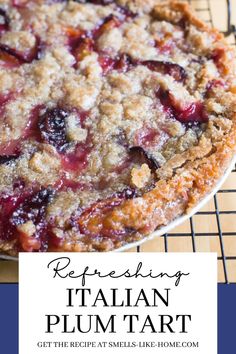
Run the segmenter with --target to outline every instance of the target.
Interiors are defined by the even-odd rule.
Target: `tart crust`
[[[153,169],[153,161],[147,152],[143,153],[140,148],[134,152],[142,155],[141,159],[126,168],[121,168],[122,182],[114,172],[116,166],[123,163],[122,157],[127,147],[121,144],[114,150],[105,139],[100,151],[104,156],[103,164],[96,167],[96,153],[88,156],[88,169],[76,178],[76,183],[84,183],[90,187],[80,188],[74,187],[75,180],[63,190],[55,188],[60,170],[59,161],[64,144],[59,152],[54,140],[43,141],[39,150],[25,146],[26,155],[34,151],[28,160],[30,164],[18,163],[17,168],[2,165],[0,179],[6,179],[7,174],[19,173],[25,184],[37,182],[45,188],[55,189],[55,193],[46,206],[40,203],[38,208],[45,208],[43,217],[50,226],[45,247],[41,247],[37,233],[37,218],[13,223],[18,237],[0,238],[0,251],[12,255],[17,255],[18,251],[109,251],[148,236],[158,228],[168,224],[181,215],[185,214],[212,190],[226,170],[235,154],[236,138],[236,84],[235,53],[217,30],[211,28],[200,20],[186,3],[178,1],[161,1],[121,0],[116,2],[137,15],[126,20],[135,23],[137,35],[145,34],[140,30],[150,21],[157,23],[157,27],[181,29],[193,48],[193,61],[198,57],[198,69],[197,84],[170,79],[167,73],[168,79],[176,90],[182,84],[191,92],[191,96],[204,102],[207,111],[208,119],[202,118],[200,125],[193,123],[184,126],[185,133],[178,137],[171,126],[172,144],[164,152],[164,161],[160,158]],[[71,79],[71,81],[62,76],[64,92],[51,91],[50,95],[67,96],[67,105],[79,108],[84,112],[91,112],[91,122],[99,113],[103,118],[97,127],[105,137],[114,126],[113,118],[125,114],[130,127],[141,122],[130,122],[143,115],[143,109],[147,111],[149,106],[148,93],[141,102],[139,97],[135,98],[135,87],[132,97],[126,96],[126,90],[129,90],[127,76],[115,69],[107,73],[111,86],[107,87],[105,79],[100,82],[101,69],[97,62],[97,53],[85,54],[75,70],[79,80],[84,80],[84,87],[78,86],[71,72],[71,63],[59,64],[63,57],[62,48],[54,49],[53,58],[41,58],[36,65],[25,63],[20,67],[31,66],[29,72],[36,71],[36,77],[41,75],[40,61],[46,65],[42,70],[52,68],[52,74],[46,73],[45,80],[50,80],[55,66],[60,65]],[[59,6],[68,6],[76,22],[82,8],[92,13],[101,7],[99,16],[104,17],[110,6],[114,12],[113,2],[109,5],[79,4],[77,9],[70,1],[69,5],[51,5],[54,11],[59,13],[62,18],[64,9]],[[87,125],[76,127],[70,122],[71,131],[66,124],[67,137],[72,145],[78,138],[77,144],[87,143],[91,132],[95,134],[92,122]],[[98,40],[98,46],[108,51],[111,57],[121,48],[121,44],[114,41],[114,37],[109,38],[105,28]],[[148,76],[147,80],[149,89],[153,87],[152,81],[161,82],[150,76],[147,67],[143,68],[134,75]],[[19,71],[24,69],[17,68],[6,78],[21,80]],[[14,9],[10,15],[14,22],[17,17],[18,9]],[[74,35],[79,25],[66,27]],[[217,71],[217,81],[209,68],[208,63]],[[164,140],[163,147],[169,145],[169,137],[162,136]],[[74,65],[72,55],[67,54],[65,58]],[[131,58],[133,42],[130,34],[131,44],[128,48]],[[42,112],[41,126],[45,126],[45,118]],[[57,23],[49,29],[58,32]],[[101,187],[106,171],[109,177]],[[95,184],[99,186],[98,191],[91,191]],[[187,142],[180,138],[189,134]],[[133,113],[132,99],[137,110]],[[66,118],[73,122],[69,115],[64,114]],[[178,106],[178,96],[173,103]],[[118,38],[120,34],[117,30],[114,35]],[[126,33],[133,30],[126,27]],[[85,20],[83,27],[89,26]],[[0,180],[1,187],[6,182]],[[23,201],[19,206],[21,213]],[[112,99],[109,91],[112,87]],[[182,123],[179,117],[177,124]],[[4,167],[7,171],[4,178]],[[5,74],[1,69],[1,77]],[[174,62],[170,55],[169,61]],[[214,81],[213,87],[208,86]],[[1,140],[7,139],[6,134]],[[49,98],[54,102],[54,96]],[[195,134],[195,125],[198,130]],[[97,143],[100,149],[99,139]],[[9,72],[7,68],[5,75]]]

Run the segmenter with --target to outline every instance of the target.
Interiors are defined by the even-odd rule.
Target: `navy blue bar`
[[[14,284],[0,284],[0,353],[18,354],[18,285]],[[236,353],[236,327],[235,323],[236,319],[236,285],[224,285],[222,284],[218,286],[218,354],[227,354]]]
[[[227,354],[236,353],[236,284],[232,284],[228,285],[220,284],[218,287],[218,354]]]
[[[11,354],[18,354],[18,285],[14,284],[0,284],[0,353]]]

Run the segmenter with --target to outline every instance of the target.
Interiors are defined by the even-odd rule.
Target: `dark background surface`
[[[18,354],[18,284],[1,284],[0,287],[0,353],[7,354]],[[236,353],[236,284],[227,285],[221,284],[218,287],[218,354],[231,354]]]

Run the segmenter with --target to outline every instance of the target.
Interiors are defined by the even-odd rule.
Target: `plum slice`
[[[1,207],[0,212],[0,239],[9,240],[11,240],[15,238],[16,234],[16,230],[15,228],[10,221],[10,219],[13,213],[22,202],[29,196],[29,192],[23,192],[19,193],[16,193],[12,195],[1,195],[0,202]]]
[[[70,113],[60,108],[54,108],[52,109],[47,109],[45,113],[41,117],[38,124],[42,140],[54,146],[59,152],[64,151],[68,142],[66,136],[66,126],[65,119]]]
[[[159,163],[156,160],[152,155],[152,154],[145,150],[143,147],[139,146],[134,146],[129,149],[132,161],[136,162],[141,164],[146,163],[152,171],[154,171],[160,167]]]
[[[99,62],[103,70],[103,73],[106,74],[112,70],[117,70],[122,72],[126,72],[132,68],[138,65],[143,65],[147,67],[152,71],[159,72],[163,74],[167,74],[171,76],[178,82],[184,82],[187,76],[185,69],[178,65],[179,64],[174,64],[169,62],[165,62],[152,60],[146,61],[139,61],[132,58],[127,54],[124,53],[113,58],[104,54],[100,54],[99,58]]]
[[[1,21],[0,26],[0,33],[7,31],[9,28],[10,19],[9,18],[6,12],[6,11],[1,8],[0,9],[0,17]]]
[[[21,139],[14,139],[16,140],[11,140],[5,143],[0,144],[0,155],[3,160],[1,161],[4,161],[4,159],[6,156],[9,156],[9,158],[15,156],[19,156],[20,154],[20,147]],[[6,162],[2,162],[4,163]]]
[[[37,251],[47,246],[47,234],[46,236],[47,226],[45,219],[46,207],[52,200],[55,192],[51,189],[42,189],[25,199],[14,211],[10,219],[10,224],[16,227],[30,221],[32,221],[36,228],[34,234],[30,237],[23,232],[19,231],[20,237],[20,247],[25,251]]]
[[[192,123],[206,123],[208,120],[208,118],[203,105],[201,102],[194,102],[187,105],[184,109],[178,110],[177,109],[175,114],[178,120],[183,123],[185,124]]]
[[[157,149],[164,145],[164,143],[169,139],[169,134],[160,128],[159,129],[152,127],[147,126],[143,126],[143,127],[137,130],[134,137],[133,146],[129,150],[132,161],[141,164],[146,163],[153,172],[160,167],[160,166],[153,154],[152,151],[157,151]]]
[[[142,61],[141,64],[147,66],[150,70],[158,72],[172,76],[175,80],[179,82],[183,82],[186,78],[186,72],[184,68],[177,64],[176,64],[169,62],[161,61],[149,60],[147,61]]]
[[[120,27],[123,21],[115,15],[111,14],[103,19],[102,23],[95,28],[92,32],[92,36],[94,40],[95,40],[101,36],[105,32],[114,28]]]
[[[205,110],[203,103],[199,101],[185,104],[187,105],[181,106],[176,100],[172,94],[167,90],[163,90],[161,87],[157,92],[157,96],[160,100],[160,101],[164,108],[164,111],[172,118],[174,118],[184,124],[189,125],[204,123],[208,122],[208,116]]]
[[[125,73],[125,72],[129,71],[132,67],[136,66],[136,64],[129,55],[125,54],[121,54],[114,58],[104,55],[100,55],[99,58],[99,62],[103,70],[103,72],[105,75],[111,71],[114,70]]]
[[[65,170],[74,172],[78,172],[82,170],[87,166],[88,162],[88,156],[91,150],[91,147],[86,143],[79,143],[75,148],[74,152],[62,154],[61,157],[62,165]]]
[[[138,146],[140,146],[144,148],[155,147],[162,145],[168,137],[168,134],[163,131],[162,130],[147,126],[144,125],[144,126],[136,131],[134,138],[134,144]]]
[[[75,53],[83,52],[85,50],[89,52],[95,50],[95,42],[102,34],[110,29],[121,26],[121,20],[117,17],[111,14],[103,19],[101,23],[92,30],[90,31],[85,31],[78,29],[80,28],[67,27],[66,29],[66,33],[69,39],[68,43],[71,49],[72,53],[76,56]]]
[[[45,220],[46,207],[51,201],[54,195],[54,191],[51,189],[41,189],[37,191],[30,189],[26,189],[25,190],[21,182],[21,188],[18,180],[17,191],[12,195],[2,195],[0,199],[1,210],[0,211],[0,238],[6,240],[17,240],[17,246],[19,250],[30,251],[37,251],[44,248],[43,242],[46,241],[46,230],[47,226]],[[17,229],[17,226],[27,223],[27,222],[31,221],[36,227],[34,234],[30,236],[25,234]]]
[[[19,155],[15,154],[13,155],[4,155],[0,156],[0,165],[3,164],[8,164],[17,159],[18,159]]]
[[[75,66],[82,60],[87,56],[93,52],[98,52],[98,60],[103,70],[103,74],[107,74],[112,70],[116,70],[120,71],[125,72],[130,69],[134,65],[139,64],[136,62],[128,55],[120,53],[115,57],[111,57],[105,52],[100,51],[97,47],[97,41],[103,34],[112,29],[120,27],[127,17],[132,17],[136,16],[127,9],[123,7],[118,6],[118,10],[119,14],[117,16],[112,14],[104,18],[93,30],[89,31],[84,31],[78,28],[68,27],[65,29],[68,39],[68,44],[71,52],[76,60]]]
[[[0,66],[8,69],[18,67],[20,66],[20,62],[19,61],[16,57],[11,55],[4,51],[1,51],[1,48],[0,50]]]
[[[124,20],[124,19],[111,14],[105,18],[104,18],[102,22],[91,31],[83,31],[79,29],[76,29],[69,27],[65,30],[68,37],[68,43],[71,52],[74,56],[77,62],[81,61],[85,57],[94,51],[99,53],[99,62],[103,68],[112,68],[116,65],[119,66],[126,65],[123,62],[124,57],[122,55],[118,55],[115,59],[111,58],[104,53],[100,53],[96,45],[96,42],[101,35],[113,28],[120,27]],[[110,70],[108,69],[104,69],[104,73]]]
[[[94,40],[91,38],[86,36],[86,35],[87,34],[83,35],[78,39],[74,40],[71,45],[71,51],[75,58],[77,62],[81,61],[82,59],[94,51],[94,45],[95,47]]]
[[[55,147],[60,154],[61,162],[64,169],[74,172],[78,172],[85,168],[87,164],[87,159],[88,155],[92,148],[91,136],[88,131],[87,137],[85,142],[79,142],[73,147],[73,151],[68,151],[69,143],[70,143],[67,137],[66,126],[66,119],[71,112],[76,112],[80,126],[83,128],[85,127],[85,121],[88,115],[87,112],[78,112],[75,110],[67,110],[57,107],[56,108],[48,109],[45,112],[39,119],[38,123],[38,127],[40,132],[41,141],[45,142]]]
[[[210,56],[209,54],[209,59],[212,59],[216,65],[217,66],[221,65],[221,61],[223,57],[224,58],[226,52],[225,48],[218,48],[214,49],[212,53],[211,54]]]
[[[21,52],[4,44],[0,44],[0,58],[1,60],[6,62],[7,64],[9,61],[10,66],[15,66],[20,65],[26,63],[30,63],[34,60],[39,60],[41,56],[41,51],[42,47],[39,39],[36,35],[36,41],[35,46],[31,49],[25,52]]]
[[[43,221],[43,217],[44,217],[47,205],[52,201],[54,193],[52,189],[42,189],[37,192],[32,195],[31,195],[23,201],[13,213],[10,219],[10,222],[15,226],[23,224],[30,220],[35,224],[39,224]]]
[[[98,236],[109,237],[114,237],[116,238],[123,235],[127,231],[123,229],[120,233],[107,227],[101,221],[106,214],[114,208],[122,204],[126,200],[136,197],[136,190],[128,188],[120,192],[115,194],[109,198],[95,202],[92,206],[84,210],[76,221],[82,234],[94,237]]]
[[[133,18],[137,17],[137,13],[133,12],[126,6],[117,5],[117,10],[118,8],[119,13],[125,17],[125,19],[130,19],[128,18],[135,19]]]

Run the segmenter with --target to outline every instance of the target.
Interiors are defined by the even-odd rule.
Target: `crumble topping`
[[[147,164],[142,164],[141,167],[135,168],[132,169],[131,174],[131,181],[134,186],[138,188],[143,188],[148,182],[151,176],[151,171]]]
[[[225,170],[235,151],[236,103],[236,74],[235,53],[220,34],[197,19],[187,4],[178,1],[138,0],[85,0],[81,1],[1,0],[0,6],[0,250],[14,255],[21,251],[108,251],[144,237],[187,211],[209,192]]]

